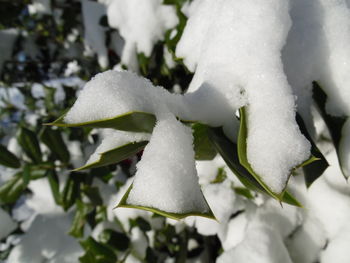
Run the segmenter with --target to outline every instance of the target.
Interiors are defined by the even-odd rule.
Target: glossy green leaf
[[[237,149],[237,145],[227,138],[221,128],[211,128],[209,133],[209,137],[217,151],[222,157],[227,165],[237,177],[241,182],[244,186],[251,190],[266,194],[271,196],[259,182],[255,178],[255,177],[251,175],[247,169],[241,165],[239,161]],[[281,201],[295,206],[301,207],[300,203],[290,198],[288,193],[287,198],[285,197],[287,190],[282,197]],[[272,196],[274,198],[276,196]]]
[[[48,123],[45,125],[49,125],[63,127],[80,127],[103,128],[109,128],[126,131],[141,132],[152,132],[154,126],[156,122],[156,118],[153,114],[142,112],[133,111],[135,112],[130,112],[110,118],[86,122],[70,124],[64,122],[65,114],[52,123]]]
[[[222,167],[218,168],[218,169],[215,179],[210,182],[211,184],[222,183],[227,177],[227,175],[224,168]]]
[[[207,218],[216,220],[215,216],[211,210],[209,212],[205,213],[197,212],[195,211],[187,213],[179,214],[181,213],[171,213],[163,211],[160,210],[152,207],[147,207],[136,205],[131,204],[127,202],[128,197],[131,190],[133,186],[133,184],[132,183],[119,203],[116,207],[117,208],[121,207],[128,208],[134,208],[149,211],[160,215],[163,216],[177,220],[179,220],[189,216],[198,216],[205,217]]]
[[[129,238],[126,234],[110,229],[106,229],[102,231],[99,236],[99,240],[103,243],[108,245],[120,251],[124,251],[128,249],[130,243],[130,239]]]
[[[342,130],[345,123],[347,119],[347,117],[339,117],[333,116],[327,113],[326,109],[327,95],[323,90],[320,85],[318,85],[315,81],[313,84],[313,98],[317,105],[319,111],[329,131],[334,145],[338,156],[338,161],[344,177],[348,178],[350,175],[346,173],[345,169],[343,169],[343,165],[341,162],[341,158],[339,158],[339,149],[342,136]]]
[[[244,187],[235,187],[234,190],[236,194],[246,197],[248,199],[254,199],[254,197],[251,193],[250,190]]]
[[[61,131],[52,129],[51,127],[46,126],[42,128],[42,129],[39,136],[42,142],[47,145],[47,146],[54,155],[60,160],[64,163],[65,163],[69,162],[70,158],[70,154],[65,143],[62,138]]]
[[[24,165],[22,173],[23,183],[26,187],[29,183],[31,178],[30,178],[31,176],[30,169],[29,165],[25,164],[27,165]]]
[[[329,165],[327,161],[321,152],[317,147],[315,143],[312,139],[306,128],[306,126],[302,118],[299,114],[296,114],[296,119],[300,129],[304,136],[308,139],[311,144],[311,150],[312,158],[311,158],[302,164],[301,167],[303,168],[306,186],[310,187],[313,182],[322,175]],[[317,160],[314,163],[313,160]]]
[[[21,127],[17,136],[18,142],[21,147],[27,156],[35,163],[40,163],[42,160],[42,154],[36,134],[32,131],[26,128],[22,127]]]
[[[16,202],[23,192],[25,188],[25,186],[23,182],[23,178],[22,173],[17,173],[9,180],[0,186],[0,204],[11,204]]]
[[[75,171],[79,171],[81,170],[95,168],[104,166],[117,163],[127,158],[136,154],[142,150],[143,150],[146,145],[147,145],[148,141],[142,141],[140,142],[132,142],[121,146],[102,153],[100,154],[100,158],[97,162],[90,163],[82,167],[75,169]]]
[[[46,174],[49,182],[52,194],[56,203],[57,204],[61,204],[61,195],[59,189],[59,180],[57,175],[55,171],[56,170],[51,169],[49,170],[48,170]]]
[[[80,196],[81,192],[82,177],[85,175],[73,172],[69,175],[62,193],[62,205],[65,211],[69,209],[76,201]]]
[[[19,159],[13,153],[8,150],[7,149],[7,148],[0,144],[0,165],[2,165],[13,168],[19,168],[21,164],[20,163]]]
[[[103,201],[99,191],[99,188],[97,187],[93,187],[88,185],[84,185],[84,186],[82,189],[82,191],[88,198],[94,206],[99,206],[103,204]]]
[[[86,254],[79,258],[80,262],[85,263],[116,263],[117,261],[117,257],[113,250],[109,248],[109,247],[98,242],[94,239],[91,237],[87,238],[89,239],[80,242],[81,246],[85,249]]]
[[[194,143],[195,159],[198,160],[211,160],[215,157],[217,153],[210,140],[208,136],[208,132],[209,126],[203,124],[197,123],[196,123],[192,125],[192,127],[194,140],[193,145]]]
[[[71,228],[70,227],[69,234],[75,238],[79,238],[83,237],[84,233],[84,228],[87,220],[86,218],[89,213],[93,211],[94,207],[90,204],[86,204],[79,200],[77,200],[76,203],[76,211]]]

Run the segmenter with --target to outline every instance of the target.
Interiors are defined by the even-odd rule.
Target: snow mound
[[[141,161],[137,165],[137,171],[134,182],[127,201],[130,204],[156,208],[166,212],[179,213],[184,213],[196,211],[204,213],[210,210],[204,199],[199,186],[197,173],[195,168],[194,157],[194,153],[192,145],[193,139],[191,129],[184,126],[172,116],[167,116],[163,119],[158,120],[149,143],[146,147]]]

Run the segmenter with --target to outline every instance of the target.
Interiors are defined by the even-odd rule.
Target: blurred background
[[[187,259],[196,258],[205,251],[207,259],[215,259],[220,248],[220,243],[215,235],[206,237],[200,236],[194,228],[183,225],[177,228],[161,217],[145,212],[129,209],[121,210],[118,216],[113,208],[124,192],[123,186],[135,172],[135,165],[142,153],[119,164],[83,172],[71,172],[73,168],[83,165],[100,141],[100,132],[88,129],[50,127],[41,125],[56,119],[73,104],[79,91],[92,76],[108,69],[129,69],[148,78],[156,85],[160,85],[173,92],[181,93],[187,86],[192,76],[179,60],[175,61],[173,54],[186,20],[180,9],[185,1],[152,1],[145,3],[122,1],[27,0],[1,0],[0,5],[0,142],[0,262],[60,262],[156,262],[171,258],[181,263]],[[123,21],[115,21],[115,17],[123,17]],[[189,239],[192,247],[187,249]]]

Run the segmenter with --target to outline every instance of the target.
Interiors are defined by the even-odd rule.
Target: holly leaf
[[[127,202],[128,197],[131,190],[133,186],[133,184],[132,183],[119,203],[116,207],[117,208],[121,207],[128,208],[132,208],[144,210],[149,211],[162,216],[177,220],[179,220],[189,216],[198,216],[205,217],[207,218],[216,220],[215,216],[211,210],[208,212],[204,213],[196,211],[180,214],[182,213],[171,213],[163,211],[153,207],[148,207],[136,205],[131,204]]]
[[[17,158],[18,157],[8,150],[7,149],[7,148],[0,144],[0,164],[11,168],[18,168],[21,166],[20,162],[21,161]]]
[[[132,142],[121,146],[102,153],[100,155],[98,160],[94,162],[90,163],[87,164],[81,167],[74,170],[74,171],[78,171],[88,169],[95,168],[108,165],[117,163],[127,158],[136,154],[142,150],[143,150],[146,145],[147,145],[148,141],[143,141],[139,142]]]
[[[154,126],[156,122],[156,118],[153,114],[142,112],[133,111],[135,112],[130,112],[110,118],[96,120],[92,121],[77,123],[65,123],[64,120],[65,114],[63,115],[55,121],[50,123],[46,123],[45,125],[49,125],[63,127],[79,127],[102,128],[110,128],[124,131],[141,132],[152,132]]]

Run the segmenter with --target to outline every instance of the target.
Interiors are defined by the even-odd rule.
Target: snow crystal
[[[125,44],[121,60],[125,65],[134,64],[133,59],[135,59],[136,52],[139,53],[143,52],[146,56],[150,56],[154,44],[159,40],[163,39],[165,31],[175,26],[178,22],[178,21],[174,7],[163,5],[161,0],[150,0],[146,1],[130,0],[112,0],[108,2],[107,12],[109,25],[114,28],[118,29],[119,33],[125,39]]]
[[[197,174],[194,163],[193,139],[191,129],[184,126],[172,116],[168,116],[163,119],[158,120],[149,143],[145,148],[142,160],[138,164],[133,187],[126,202],[130,204],[156,208],[168,212],[176,213],[199,212],[208,212],[209,209],[204,199],[199,186]]]
[[[86,164],[90,164],[95,162],[99,160],[102,153],[106,152],[115,148],[120,147],[131,142],[149,141],[150,135],[146,133],[138,133],[128,132],[118,131],[110,129],[107,129],[105,133],[104,134],[104,138],[101,143],[90,157]]]

